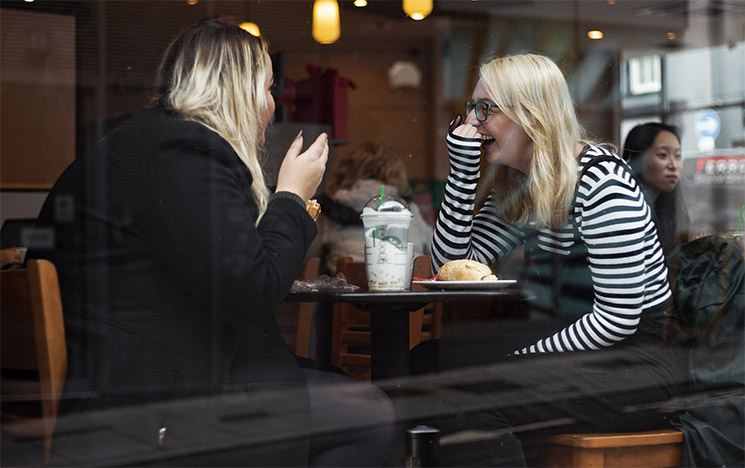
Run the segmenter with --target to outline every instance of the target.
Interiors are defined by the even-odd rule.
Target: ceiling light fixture
[[[402,7],[404,12],[411,18],[418,21],[424,19],[432,12],[433,6],[433,0],[403,0]]]
[[[242,29],[246,31],[252,35],[256,37],[260,37],[261,33],[260,34],[260,29],[256,23],[250,22],[243,22],[238,26]]]
[[[591,30],[587,32],[588,39],[589,38],[593,40],[598,40],[603,38],[604,36],[603,32],[599,30]]]
[[[367,0],[355,0],[354,2],[354,6],[359,8],[367,6],[368,3]]]
[[[313,38],[320,44],[331,44],[338,40],[340,36],[340,29],[339,8],[337,0],[315,0],[313,10],[312,33]]]

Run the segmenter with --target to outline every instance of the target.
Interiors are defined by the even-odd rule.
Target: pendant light
[[[239,26],[242,30],[243,29],[248,32],[252,35],[256,37],[260,37],[261,36],[260,29],[256,23],[250,22],[244,22],[239,25]]]
[[[313,11],[312,34],[313,38],[320,44],[331,44],[338,40],[340,36],[340,31],[339,8],[337,0],[315,0]]]
[[[433,6],[433,0],[403,0],[402,8],[405,13],[411,18],[415,20],[421,20],[425,18],[432,12]]]

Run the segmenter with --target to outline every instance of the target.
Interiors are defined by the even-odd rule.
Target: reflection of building
[[[745,203],[745,149],[742,150],[721,150],[703,153],[689,154],[685,160],[681,180],[681,184],[691,221],[691,229],[694,234],[703,233],[718,233],[736,231],[742,207]],[[739,229],[743,228],[742,222]]]
[[[685,2],[659,2],[641,9],[646,16],[662,19],[680,18],[683,22],[681,31],[668,31],[668,43],[649,44],[645,47],[622,48],[621,106],[622,110],[621,135],[625,136],[635,124],[645,121],[656,120],[681,126],[683,137],[682,146],[684,159],[694,151],[704,151],[745,146],[745,128],[742,116],[745,100],[745,46],[742,33],[745,3],[733,1],[711,0],[690,0]]]
[[[735,2],[701,1],[671,2],[663,12],[663,3],[652,14],[666,16],[680,14],[672,5],[678,2],[686,16],[686,29],[675,41],[675,47],[650,47],[634,50],[622,49],[620,144],[634,125],[649,121],[662,121],[681,127],[684,164],[681,184],[691,220],[692,234],[729,232],[735,230],[745,198],[745,149],[736,149],[745,147],[745,123],[742,118],[745,105],[745,48],[741,31],[745,4]]]
[[[745,127],[741,118],[745,104],[745,42],[732,43],[688,50],[628,58],[622,68],[622,100],[623,120],[621,126],[621,136],[626,135],[631,128],[638,123],[655,120],[678,125],[682,130],[682,147],[685,159],[692,151],[741,147],[745,146]]]

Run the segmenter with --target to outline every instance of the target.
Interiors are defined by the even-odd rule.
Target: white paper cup
[[[407,274],[410,270],[408,259],[408,233],[412,215],[410,211],[390,212],[379,212],[366,208],[363,212],[361,217],[364,225],[365,245],[365,262],[369,291],[400,291],[409,289],[410,279],[407,283]]]
[[[415,247],[414,243],[409,242],[407,250],[407,268],[406,275],[405,279],[406,289],[410,289],[412,280],[413,273],[414,261],[416,257],[415,252]]]

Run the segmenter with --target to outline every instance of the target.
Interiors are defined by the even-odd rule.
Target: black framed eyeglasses
[[[491,104],[481,101],[475,103],[469,99],[465,103],[466,117],[475,109],[475,114],[478,121],[482,122],[486,121],[492,108],[498,109],[500,107],[495,104]]]

